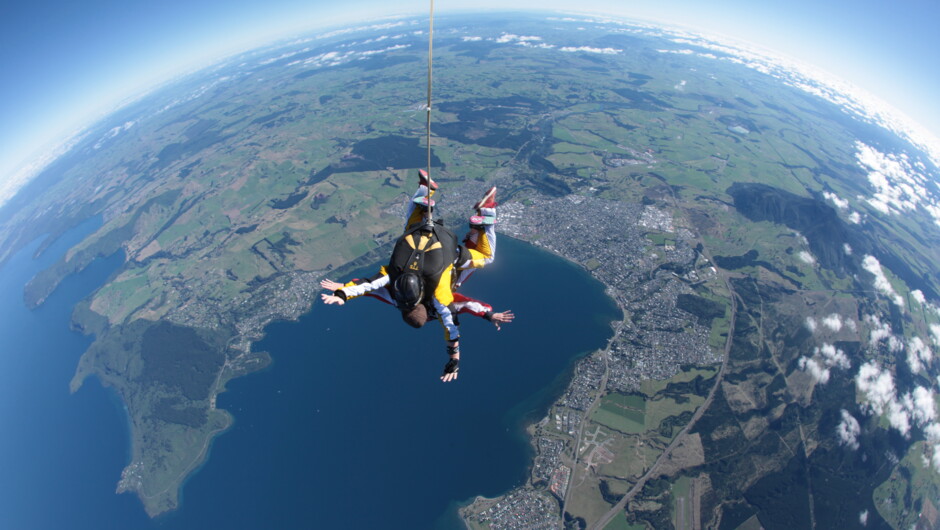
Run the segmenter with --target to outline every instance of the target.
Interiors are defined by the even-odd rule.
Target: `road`
[[[592,412],[597,405],[606,388],[609,370],[608,356],[611,348],[616,342],[624,325],[624,321],[620,321],[615,327],[614,333],[602,354],[605,368],[604,373],[599,384],[600,391],[585,412],[579,427],[575,445],[574,446],[574,459],[571,467],[572,471],[569,479],[569,483],[566,488],[561,513],[565,513],[569,496],[577,471],[577,466],[580,456],[580,448],[582,435],[585,427],[588,422]]]
[[[731,312],[729,323],[728,337],[725,345],[721,367],[717,375],[716,380],[705,401],[696,411],[691,419],[651,467],[623,497],[617,504],[589,528],[593,530],[598,530],[603,528],[616,516],[625,509],[626,505],[641,491],[647,481],[657,474],[662,462],[668,457],[688,432],[697,422],[712,403],[717,390],[720,386],[727,368],[731,346],[733,342],[737,311],[737,298],[728,278],[721,270],[717,268],[730,294],[731,304]],[[703,247],[703,255],[711,262],[715,262]]]

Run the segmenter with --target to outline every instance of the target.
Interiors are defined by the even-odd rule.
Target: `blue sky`
[[[158,2],[137,0],[86,0],[82,2],[55,0],[11,1],[0,12],[0,148],[0,182],[7,178],[17,166],[37,157],[50,144],[155,83],[229,53],[249,48],[276,38],[309,29],[394,14],[427,12],[428,1],[378,2],[374,0],[348,0],[342,3],[319,0],[163,0]],[[554,0],[517,0],[512,7],[572,9],[665,22],[736,38],[813,64],[875,94],[940,136],[940,105],[934,92],[940,82],[940,31],[940,3],[936,0],[721,0],[583,0],[565,2]],[[505,8],[506,1],[482,0],[435,0],[438,12],[479,7]]]

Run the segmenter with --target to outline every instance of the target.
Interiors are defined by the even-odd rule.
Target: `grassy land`
[[[936,500],[940,494],[940,487],[937,483],[935,471],[929,466],[924,466],[922,462],[925,441],[912,444],[898,467],[892,473],[890,478],[875,489],[873,499],[876,507],[883,518],[895,528],[906,528],[915,526],[920,518],[920,512],[905,508],[915,503],[919,505],[930,502],[936,507]]]
[[[675,524],[676,528],[690,529],[693,528],[692,521],[692,500],[689,495],[690,489],[690,478],[682,476],[672,484],[671,498],[673,499],[673,512],[675,515]]]
[[[625,513],[620,513],[607,524],[604,528],[606,530],[647,530],[647,526],[642,524],[631,524],[627,521]]]
[[[592,416],[592,420],[596,422],[626,434],[638,434],[645,431],[646,403],[642,396],[617,394],[610,394],[603,398],[599,407]]]
[[[593,521],[598,519],[611,508],[611,504],[605,502],[601,494],[599,485],[600,479],[592,475],[585,476],[582,483],[580,476],[572,476],[577,487],[573,488],[568,498],[568,509],[569,513],[576,514],[582,517],[586,520]]]
[[[422,138],[422,63],[403,61],[372,70],[364,66],[325,69],[307,77],[300,66],[264,69],[263,83],[218,81],[207,94],[201,82],[156,97],[149,106],[167,111],[142,114],[131,130],[107,143],[105,149],[74,163],[13,222],[0,226],[4,258],[30,240],[92,214],[101,214],[106,223],[35,280],[26,297],[38,304],[66,276],[84,268],[95,256],[124,250],[128,264],[91,298],[85,318],[109,321],[80,365],[80,376],[97,373],[125,397],[134,427],[132,452],[143,473],[132,489],[151,501],[155,513],[174,506],[177,486],[198,460],[211,428],[189,429],[153,419],[157,402],[172,395],[140,388],[140,364],[130,326],[167,320],[204,330],[231,330],[280,302],[263,287],[299,274],[324,275],[389,241],[400,226],[400,206],[414,184],[414,169],[425,162],[397,163],[393,152],[357,152],[363,141],[393,137]],[[716,495],[744,503],[736,484],[770,472],[750,466],[752,450],[776,466],[780,442],[800,424],[812,433],[820,412],[803,402],[799,420],[780,421],[782,431],[766,431],[746,416],[752,399],[779,419],[793,403],[794,388],[766,388],[793,375],[793,361],[817,344],[790,344],[808,314],[828,315],[807,292],[856,294],[859,281],[851,274],[840,275],[798,257],[810,248],[802,235],[780,223],[747,221],[733,206],[727,190],[735,182],[760,183],[806,198],[831,189],[868,217],[858,232],[911,268],[911,274],[937,289],[938,233],[922,212],[884,218],[863,200],[870,191],[854,157],[858,133],[845,126],[844,116],[826,119],[829,108],[726,61],[673,57],[651,50],[600,57],[515,46],[496,47],[482,59],[446,45],[437,50],[440,102],[459,106],[436,113],[436,126],[457,124],[452,135],[435,135],[436,179],[447,184],[450,204],[470,203],[469,191],[500,179],[519,187],[519,199],[539,197],[538,179],[549,175],[576,193],[614,201],[675,203],[677,216],[713,256],[735,257],[757,250],[759,262],[727,273],[732,280],[749,279],[757,294],[739,299],[741,328],[725,378],[741,401],[730,403],[723,391],[702,424],[707,466],[715,466]],[[655,460],[671,437],[658,431],[665,421],[688,416],[705,398],[697,395],[666,395],[666,385],[716,377],[715,368],[693,368],[665,381],[643,381],[640,395],[607,395],[590,419],[619,432],[609,444],[617,459],[598,466],[599,472],[623,478],[640,476]],[[912,523],[903,488],[931,491],[910,450],[902,464],[913,478],[896,473],[877,493],[881,502],[893,498],[895,508],[885,508],[886,519],[904,528]],[[915,304],[909,287],[895,271],[884,271],[914,317],[912,326],[902,312],[906,338],[927,336],[940,317]],[[601,509],[596,484],[588,481],[572,506],[594,517]],[[724,351],[731,311],[713,320],[709,344],[715,352]],[[298,289],[293,304],[263,314],[273,318],[298,312],[314,295]],[[714,276],[697,294],[727,305],[722,281]],[[678,233],[648,233],[651,245],[676,244]],[[221,422],[207,399],[192,402],[217,427]],[[597,255],[582,261],[591,271],[611,256]],[[843,308],[853,315],[881,303]],[[649,79],[627,77],[629,71],[647,72]],[[238,352],[218,346],[231,362]],[[864,336],[844,336],[845,341],[864,343]],[[394,60],[414,51],[405,50],[388,54]],[[514,108],[509,97],[528,101]],[[708,435],[727,434],[720,444]],[[837,405],[853,409],[854,399]],[[822,390],[835,394],[836,382]]]

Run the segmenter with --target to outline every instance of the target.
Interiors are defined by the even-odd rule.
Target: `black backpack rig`
[[[444,226],[441,220],[435,220],[430,223],[423,221],[409,226],[395,244],[387,270],[389,277],[390,291],[399,309],[408,310],[419,304],[429,302],[445,272],[449,275],[457,257],[459,248],[456,235]],[[441,300],[446,306],[450,300]],[[450,282],[452,278],[444,280]]]

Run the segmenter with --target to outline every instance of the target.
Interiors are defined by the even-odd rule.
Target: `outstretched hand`
[[[330,291],[331,294],[322,294],[321,298],[324,303],[328,305],[344,305],[345,301],[344,299],[332,294],[334,291],[341,289],[345,285],[328,279],[323,279],[320,283],[321,287]]]
[[[333,291],[339,290],[345,286],[338,282],[333,281],[328,279],[323,279],[320,283],[321,287],[328,290]]]
[[[510,309],[503,312],[497,313],[493,313],[491,317],[491,321],[499,331],[501,328],[500,324],[504,323],[508,323],[512,322],[515,316]]]
[[[445,365],[444,370],[441,376],[442,382],[447,382],[454,381],[457,379],[459,368],[459,357],[455,358],[451,357]]]
[[[322,294],[321,297],[322,300],[325,304],[330,305],[336,304],[337,305],[344,305],[345,300],[337,296],[330,294]]]

